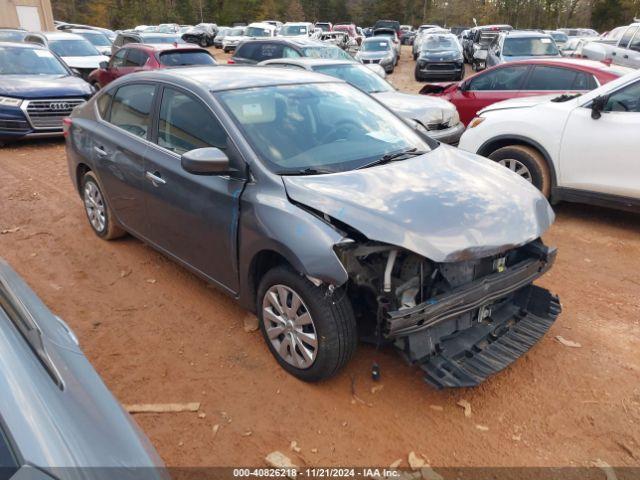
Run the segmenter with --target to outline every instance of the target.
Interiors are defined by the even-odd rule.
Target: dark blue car
[[[63,119],[69,115],[75,106],[82,104],[92,95],[93,89],[89,84],[77,76],[49,50],[37,45],[4,42],[0,42],[0,144],[26,137],[63,135]]]

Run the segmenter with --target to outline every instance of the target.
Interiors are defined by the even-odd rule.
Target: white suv
[[[482,110],[470,123],[459,144],[460,148],[486,156],[509,168],[533,184],[554,201],[564,200],[596,204],[640,211],[640,71],[631,73],[583,95],[573,94],[519,98],[497,103]]]

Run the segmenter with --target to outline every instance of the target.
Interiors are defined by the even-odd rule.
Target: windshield
[[[5,31],[0,31],[0,41],[15,42],[21,42],[24,38],[26,36],[27,32]]]
[[[427,35],[421,44],[421,50],[424,51],[434,52],[455,51],[459,51],[460,47],[458,41],[453,36],[433,35]]]
[[[49,48],[55,53],[61,57],[99,56],[100,54],[92,44],[86,40],[74,40],[54,40],[49,43]]]
[[[330,45],[325,46],[309,47],[302,48],[302,53],[304,57],[323,59],[340,60],[348,60],[353,61],[353,58],[347,53],[343,50],[338,47]]]
[[[77,33],[89,41],[92,45],[97,46],[111,46],[111,42],[105,35],[98,33]]]
[[[420,151],[430,151],[430,145],[406,124],[366,94],[346,84],[315,83],[311,84],[277,86],[261,88],[223,91],[216,94],[257,153],[272,171],[279,174],[303,173],[307,169],[337,172],[355,169],[365,166],[387,154],[413,149]]]
[[[246,35],[250,37],[267,37],[271,36],[270,30],[258,27],[248,27],[246,30]]]
[[[503,52],[503,56],[539,56],[558,55],[559,53],[556,44],[549,38],[507,38],[504,43]]]
[[[15,47],[0,47],[0,75],[69,75],[69,73],[57,58],[49,50]]]
[[[152,36],[144,35],[143,38],[143,43],[148,44],[161,44],[180,43],[184,43],[182,39],[177,36]]]
[[[361,51],[367,52],[382,51],[386,51],[390,50],[390,43],[388,40],[380,39],[375,39],[377,40],[363,42],[361,47]]]
[[[210,54],[204,51],[183,51],[177,50],[175,51],[169,51],[161,53],[159,58],[161,63],[166,66],[177,66],[200,65],[216,65],[215,61]]]
[[[313,67],[314,71],[332,76],[341,79],[358,88],[368,93],[373,93],[394,91],[393,87],[370,69],[364,66],[356,64],[350,65],[320,65]]]
[[[285,25],[280,31],[280,35],[285,36],[308,35],[308,30],[307,26],[293,25]]]

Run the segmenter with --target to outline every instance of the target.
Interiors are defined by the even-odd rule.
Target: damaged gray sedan
[[[541,338],[561,311],[558,298],[532,283],[552,266],[556,253],[539,239],[555,219],[547,200],[527,181],[488,160],[439,143],[410,125],[367,94],[339,80],[309,72],[267,68],[219,67],[163,70],[126,76],[109,85],[76,111],[66,123],[67,153],[71,177],[78,188],[91,228],[105,240],[131,233],[217,286],[257,314],[266,344],[282,367],[302,380],[317,381],[335,374],[352,356],[359,340],[396,347],[410,362],[424,369],[426,381],[438,387],[473,386],[512,363]]]

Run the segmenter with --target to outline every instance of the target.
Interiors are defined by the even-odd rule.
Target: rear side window
[[[126,67],[140,67],[145,65],[149,57],[147,53],[137,48],[131,48],[129,50],[125,64]]]
[[[627,29],[623,35],[619,43],[620,47],[626,48],[629,44],[630,41],[636,32],[638,31],[639,27],[635,26],[632,26]]]
[[[506,67],[490,70],[486,73],[471,80],[469,86],[469,90],[480,91],[486,91],[519,90],[528,71],[528,67],[525,66],[521,67]]]
[[[165,88],[162,98],[158,131],[158,145],[175,153],[180,154],[199,148],[214,147],[225,149],[227,145],[227,136],[221,125],[202,102],[180,91],[170,88]]]
[[[216,63],[212,56],[208,53],[203,51],[178,51],[169,51],[161,53],[159,57],[160,63],[167,66],[205,65],[216,65]]]
[[[574,83],[576,79],[577,72],[569,69],[544,66],[535,66],[525,88],[527,90],[538,90],[543,91],[547,90],[554,91],[570,90],[574,88]]]
[[[236,52],[234,56],[238,58],[242,58],[249,59],[253,58],[253,52],[257,46],[255,43],[248,43],[250,44],[245,44],[239,47]]]
[[[120,87],[113,98],[110,115],[109,122],[114,125],[123,129],[132,134],[146,139],[150,124],[150,112],[152,107],[155,91],[155,86],[147,84],[134,84]]]

